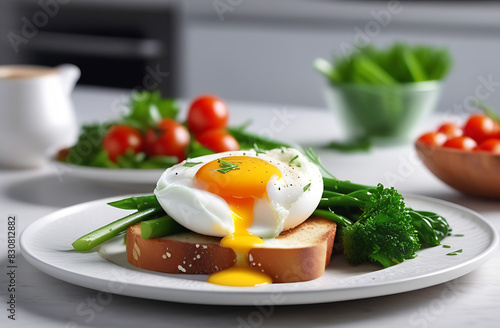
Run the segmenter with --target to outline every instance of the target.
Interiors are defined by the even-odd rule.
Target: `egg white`
[[[159,179],[154,193],[165,212],[180,224],[190,230],[201,234],[220,237],[231,235],[234,231],[234,223],[228,203],[219,196],[198,188],[194,181],[195,174],[204,164],[223,157],[238,156],[257,157],[268,162],[276,167],[283,174],[280,180],[275,174],[266,185],[267,198],[255,199],[253,221],[248,231],[262,238],[273,238],[282,232],[298,225],[307,219],[315,209],[320,201],[323,190],[323,181],[319,169],[297,150],[290,148],[281,148],[257,154],[254,150],[237,151],[213,154],[190,159],[180,163],[166,170]],[[201,163],[191,166],[185,166],[186,162],[191,163]]]

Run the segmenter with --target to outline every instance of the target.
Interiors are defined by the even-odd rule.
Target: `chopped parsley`
[[[192,167],[203,163],[204,162],[187,162],[183,164],[183,166],[188,167]]]
[[[291,165],[298,157],[298,155],[296,155],[289,161],[289,165]],[[299,162],[295,163],[297,167],[300,167],[301,166]]]
[[[307,184],[306,186],[304,186],[303,190],[305,193],[308,189],[309,191],[309,189],[311,185],[311,183]]]
[[[464,250],[460,249],[453,252],[445,254],[447,255],[452,256],[459,255],[457,254],[464,252],[462,251]]]
[[[220,173],[225,174],[233,170],[239,170],[238,165],[239,164],[237,164],[220,159],[218,159],[218,161],[220,169],[216,170]]]
[[[265,154],[265,151],[260,148],[257,143],[254,143],[253,148],[258,156],[258,154]]]
[[[306,151],[306,155],[311,162],[315,164],[325,173],[333,179],[338,181],[336,177],[331,174],[323,165],[320,160],[319,156],[315,153],[313,149],[311,147]]]

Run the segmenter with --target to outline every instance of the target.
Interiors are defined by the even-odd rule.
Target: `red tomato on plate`
[[[115,125],[110,128],[106,134],[103,139],[103,148],[106,150],[111,161],[116,162],[118,156],[122,155],[129,149],[136,153],[142,150],[143,144],[143,139],[140,131],[135,128],[131,126],[125,125]]]
[[[202,133],[197,136],[196,140],[205,147],[206,147],[216,152],[233,151],[239,150],[239,144],[237,140],[230,134],[227,131],[218,129],[220,130],[209,130]]]
[[[196,135],[209,130],[218,129],[225,129],[227,126],[229,114],[228,110],[224,102],[220,98],[210,95],[202,95],[194,100],[190,106],[187,119],[187,126],[192,133]]]
[[[172,119],[164,119],[159,123],[157,128],[150,128],[146,133],[145,139],[146,149],[146,153],[151,156],[176,156],[181,161],[185,159],[187,150],[190,140],[190,135],[186,127]]]

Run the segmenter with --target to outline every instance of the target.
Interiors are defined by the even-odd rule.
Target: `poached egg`
[[[300,224],[308,218],[317,207],[323,191],[323,181],[319,169],[298,151],[289,147],[262,152],[253,150],[220,153],[189,159],[166,170],[159,179],[154,193],[165,212],[180,224],[192,231],[206,235],[222,237],[220,245],[234,249],[236,256],[236,261],[233,267],[212,274],[207,280],[211,283],[234,286],[252,286],[271,283],[272,279],[264,273],[248,268],[248,252],[254,247],[262,247],[264,240],[274,238],[282,232]]]

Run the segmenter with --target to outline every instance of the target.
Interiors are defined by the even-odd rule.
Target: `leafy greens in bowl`
[[[448,49],[422,45],[412,46],[402,43],[396,43],[390,47],[385,49],[378,49],[371,46],[364,47],[348,56],[340,57],[334,57],[331,63],[325,59],[319,58],[314,62],[314,67],[321,73],[326,76],[332,85],[343,84],[393,85],[404,83],[412,83],[428,81],[439,81],[445,78],[449,71],[452,63],[451,56]]]
[[[412,141],[418,131],[418,128],[427,115],[433,111],[437,104],[442,86],[441,80],[445,77],[451,66],[451,58],[447,49],[425,46],[411,46],[401,43],[396,43],[387,49],[377,49],[369,45],[346,57],[334,57],[332,63],[320,58],[316,59],[314,66],[320,73],[327,77],[330,85],[326,92],[326,99],[328,106],[342,122],[349,139],[391,144]],[[337,148],[342,143],[331,143],[332,148]]]

